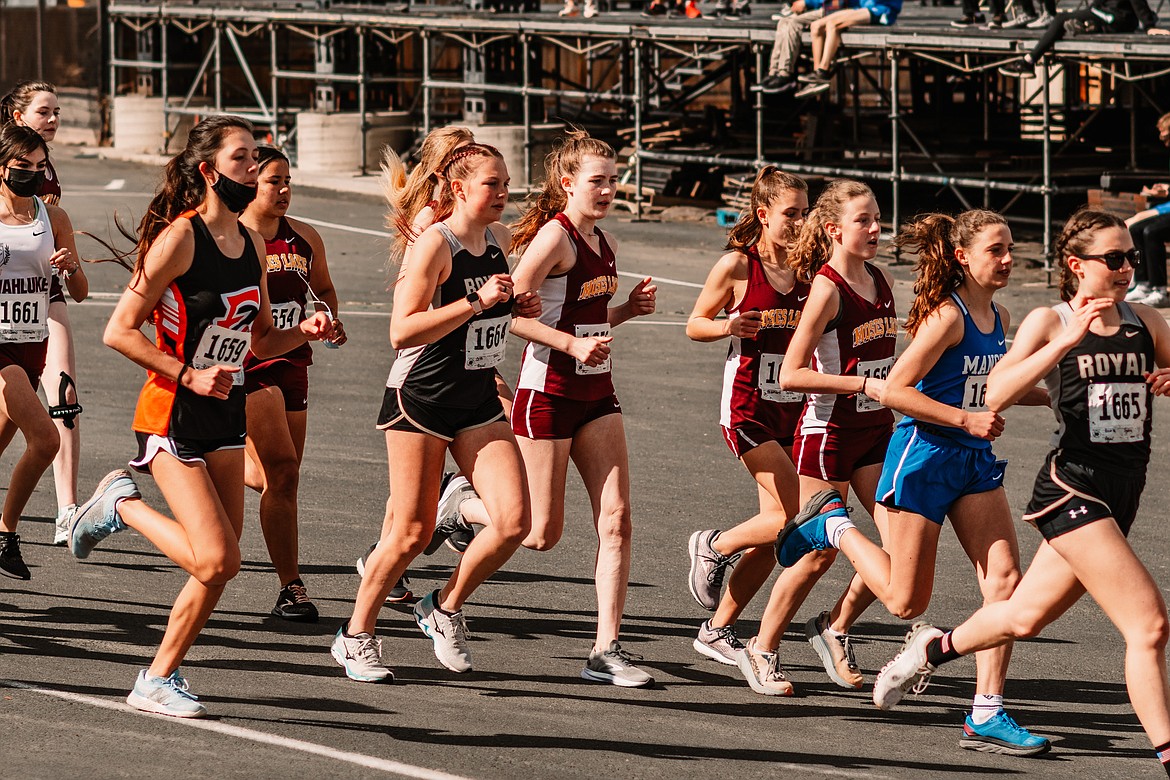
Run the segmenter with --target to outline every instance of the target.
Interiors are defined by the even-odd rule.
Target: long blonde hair
[[[944,214],[930,214],[904,227],[894,240],[899,249],[907,249],[917,254],[915,295],[906,323],[906,329],[913,335],[925,319],[947,300],[951,293],[962,285],[966,277],[965,269],[955,256],[956,248],[969,249],[981,230],[988,225],[1007,225],[1007,220],[996,212],[983,209],[971,209],[955,217]]]
[[[848,179],[839,179],[829,182],[820,194],[802,227],[794,251],[789,254],[789,263],[800,281],[811,282],[816,273],[832,258],[833,246],[825,226],[829,222],[840,223],[847,203],[855,197],[874,197],[872,190],[864,183]]]
[[[408,176],[404,164],[398,154],[387,146],[381,164],[383,190],[388,209],[385,225],[392,231],[391,263],[398,263],[409,245],[417,238],[413,224],[416,217],[431,201],[447,161],[458,148],[474,142],[474,136],[467,127],[452,126],[434,130],[425,137],[420,149],[417,163]],[[435,221],[447,217],[436,210]]]
[[[808,192],[808,185],[805,180],[793,174],[779,170],[776,166],[768,165],[759,171],[751,192],[749,209],[744,213],[730,231],[725,249],[745,252],[759,242],[763,232],[763,226],[759,219],[758,210],[770,207],[784,192],[791,191]]]
[[[574,178],[578,173],[585,158],[591,156],[606,159],[615,159],[616,155],[613,149],[608,143],[592,137],[583,130],[576,129],[568,132],[565,138],[545,158],[545,181],[542,189],[535,197],[531,206],[513,226],[512,251],[518,253],[532,241],[541,227],[567,206],[567,194],[561,184],[562,177]]]

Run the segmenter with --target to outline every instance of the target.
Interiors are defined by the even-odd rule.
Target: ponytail
[[[799,234],[794,251],[790,253],[789,262],[799,280],[809,284],[817,273],[832,257],[833,243],[825,227],[829,223],[839,223],[842,218],[844,206],[855,197],[874,197],[871,189],[862,182],[846,179],[838,179],[830,182],[818,197]]]
[[[752,188],[749,207],[730,231],[725,249],[745,252],[759,242],[763,232],[763,226],[758,217],[759,209],[770,207],[783,192],[794,190],[807,192],[809,186],[802,178],[780,170],[772,164],[760,169]]]

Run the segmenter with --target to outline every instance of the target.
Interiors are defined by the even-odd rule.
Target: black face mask
[[[9,168],[7,177],[4,182],[14,195],[21,197],[32,197],[38,193],[45,180],[45,171],[41,170],[34,171],[25,169]]]
[[[230,178],[216,171],[220,176],[212,186],[213,190],[227,209],[235,213],[242,213],[255,198],[257,194],[257,187],[245,185]]]

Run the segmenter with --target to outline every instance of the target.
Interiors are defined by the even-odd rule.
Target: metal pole
[[[899,81],[899,62],[896,49],[891,49],[889,53],[890,59],[890,77],[891,81],[890,92],[891,148],[891,183],[893,235],[897,234],[900,221],[900,177],[899,116],[900,104]],[[895,246],[895,261],[899,260],[899,252]]]
[[[169,153],[169,146],[172,134],[168,111],[169,107],[169,62],[167,37],[167,29],[165,20],[160,20],[159,26],[160,44],[160,62],[162,66],[160,74],[160,87],[164,125],[163,143],[162,150],[163,154]]]
[[[35,19],[36,23],[37,57],[36,61],[37,77],[40,80],[45,80],[45,73],[44,50],[45,46],[44,33],[44,24],[45,0],[37,0]]]
[[[762,167],[764,156],[763,127],[764,121],[764,97],[762,91],[757,90],[755,102],[756,136],[756,167]],[[759,43],[754,45],[756,57],[756,72],[757,86],[765,79],[763,48]]]
[[[279,66],[277,46],[277,35],[276,26],[270,22],[269,26],[270,60],[270,102],[273,121],[272,130],[272,142],[274,146],[280,146],[279,131],[278,88],[279,83],[277,73]]]
[[[1051,285],[1051,276],[1053,269],[1051,251],[1052,194],[1051,189],[1051,112],[1050,97],[1051,73],[1049,69],[1052,59],[1046,58],[1042,64],[1043,92],[1043,125],[1042,154],[1043,174],[1042,178],[1043,194],[1043,244],[1045,251],[1045,268],[1048,277],[1047,282]]]
[[[223,112],[222,93],[222,68],[220,40],[221,32],[219,23],[213,24],[213,39],[214,55],[213,72],[215,103],[215,108],[217,112]]]
[[[635,131],[634,141],[635,145],[635,183],[634,218],[637,222],[643,219],[642,208],[643,195],[642,190],[642,134],[644,93],[643,86],[642,59],[642,45],[641,41],[634,41],[634,109]]]
[[[431,107],[430,82],[431,78],[430,65],[430,33],[426,30],[421,30],[422,50],[422,80],[423,102],[423,135],[428,135],[431,129]]]
[[[358,102],[361,136],[360,163],[360,173],[366,176],[368,165],[368,136],[370,125],[367,115],[366,86],[366,37],[364,28],[358,26],[355,31],[358,37]]]
[[[531,98],[525,91],[521,96],[523,103],[522,107],[524,130],[524,151],[523,155],[524,169],[522,180],[526,186],[531,187],[532,153],[533,144],[532,133]],[[529,35],[521,34],[522,83],[526,90],[530,85],[530,64]]]
[[[115,20],[113,16],[107,13],[106,23],[108,28],[107,35],[108,55],[109,59],[108,74],[110,97],[109,109],[111,118],[113,118],[113,105],[117,90],[116,63],[117,58],[116,53],[116,35]],[[113,122],[111,120],[111,130],[113,126]]]
[[[1137,170],[1136,148],[1137,142],[1136,111],[1137,102],[1136,95],[1136,86],[1131,83],[1126,86],[1130,97],[1129,126],[1130,170]]]

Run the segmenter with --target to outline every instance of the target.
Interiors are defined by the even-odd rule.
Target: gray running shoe
[[[394,682],[393,672],[383,664],[381,658],[382,644],[380,639],[368,633],[362,632],[350,637],[344,635],[344,626],[338,629],[331,647],[331,656],[344,668],[348,678],[361,682]]]
[[[703,655],[722,664],[733,666],[739,664],[738,657],[745,647],[736,635],[733,626],[712,627],[709,620],[702,624],[693,643],[694,649]]]
[[[141,711],[183,718],[199,718],[207,715],[207,708],[198,701],[198,697],[190,693],[187,680],[176,670],[166,678],[148,676],[145,669],[140,671],[134,687],[126,700],[129,705]]]
[[[879,673],[875,681],[873,691],[873,701],[878,708],[884,710],[893,709],[907,692],[920,693],[924,691],[935,668],[927,661],[926,646],[932,640],[943,636],[944,632],[922,621],[915,623],[906,637],[901,650]]]
[[[444,476],[437,510],[436,523],[432,538],[424,550],[424,555],[431,555],[446,541],[453,550],[460,553],[466,549],[474,535],[474,530],[463,518],[459,508],[465,499],[475,497],[475,491],[465,477],[448,472]],[[462,551],[458,548],[461,543]]]
[[[729,556],[717,552],[711,545],[721,532],[716,529],[694,532],[689,539],[688,548],[691,563],[688,582],[689,590],[698,604],[709,611],[714,611],[718,606],[722,586],[727,569],[733,567],[742,554],[736,553]]]
[[[611,683],[620,687],[643,687],[652,685],[654,681],[653,677],[636,666],[634,662],[643,660],[642,656],[625,652],[615,639],[605,651],[592,651],[580,675],[585,679]]]
[[[752,637],[738,656],[737,664],[742,674],[752,690],[763,695],[774,696],[794,696],[794,688],[779,663],[778,652],[765,652],[755,649],[756,638]]]
[[[468,646],[469,632],[462,610],[447,615],[439,609],[437,604],[439,591],[435,590],[415,604],[413,611],[417,624],[432,641],[436,657],[444,667],[454,672],[462,673],[472,671],[472,664]]]
[[[820,658],[827,674],[839,687],[855,690],[862,688],[864,679],[856,662],[849,634],[837,635],[829,632],[829,612],[826,611],[806,622],[805,631],[809,642]]]
[[[395,584],[384,600],[386,604],[395,604],[407,602],[413,598],[413,594],[410,588],[410,582],[405,573]],[[356,562],[355,567],[359,576],[364,578],[366,562],[379,543],[375,542]]]
[[[72,519],[69,532],[71,551],[76,558],[85,559],[100,542],[110,535],[127,529],[117,510],[118,501],[125,499],[141,499],[141,495],[128,469],[119,469],[108,473],[98,485],[92,497],[78,508]]]
[[[76,504],[70,504],[59,511],[55,521],[55,532],[53,541],[53,545],[58,546],[65,546],[69,541],[69,529],[71,521],[78,508]]]

